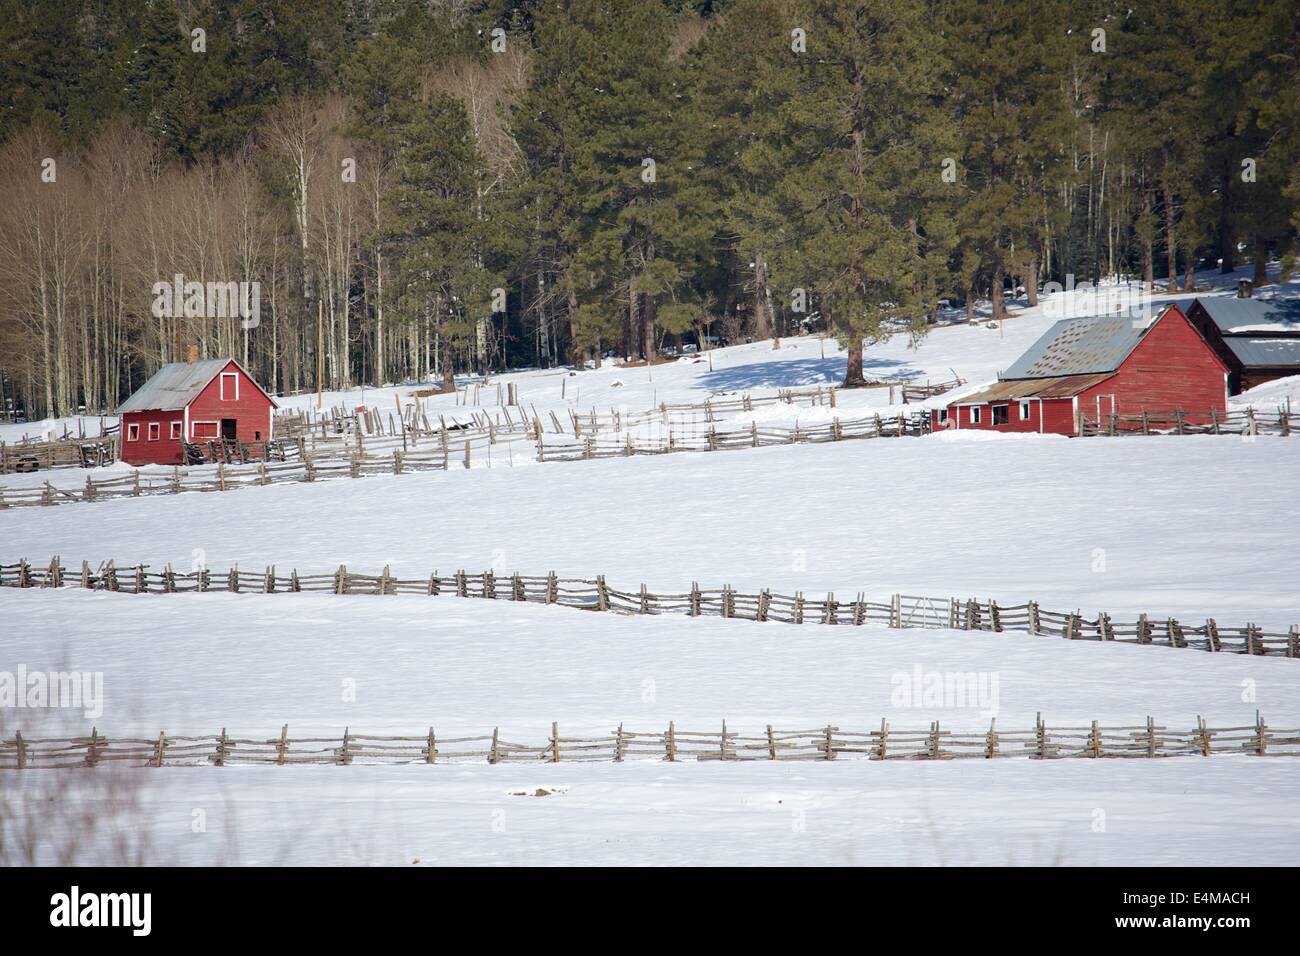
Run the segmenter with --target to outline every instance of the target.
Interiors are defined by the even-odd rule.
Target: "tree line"
[[[893,334],[923,335],[942,305],[989,300],[997,317],[1013,295],[1035,305],[1042,282],[1133,276],[1150,288],[1193,289],[1195,269],[1253,261],[1258,283],[1271,257],[1291,271],[1300,221],[1300,9],[1290,0],[741,0],[688,3],[681,0],[0,0],[0,400],[35,417],[112,409],[163,362],[231,355],[277,392],[433,379],[510,367],[598,364],[609,355],[649,362],[686,344],[734,343],[818,329],[850,346],[846,384],[863,381],[861,345]],[[258,316],[158,313],[156,285],[184,281],[258,283]]]

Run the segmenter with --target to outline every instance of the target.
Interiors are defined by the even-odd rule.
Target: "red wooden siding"
[[[122,460],[129,464],[136,465],[153,463],[158,464],[182,464],[182,440],[171,438],[171,422],[183,423],[184,410],[178,409],[170,411],[153,410],[123,413],[121,434]],[[149,423],[158,424],[159,438],[155,441],[149,441]],[[133,424],[139,426],[138,439],[133,441],[129,438]]]
[[[1171,309],[1146,335],[1120,366],[1115,377],[1082,393],[1079,398],[1079,409],[1089,418],[1096,418],[1096,395],[1115,394],[1118,415],[1139,415],[1144,409],[1152,412],[1167,412],[1179,409],[1190,412],[1189,421],[1208,421],[1211,409],[1223,415],[1227,409],[1226,367],[1177,307]]]
[[[196,423],[216,422],[216,436],[221,436],[220,423],[222,419],[236,419],[236,439],[247,442],[266,441],[271,437],[272,404],[259,387],[232,361],[221,374],[216,375],[191,403],[189,408],[190,440],[207,440],[195,430]],[[238,384],[238,399],[230,395],[228,385],[226,396],[222,394],[222,375],[235,373]]]

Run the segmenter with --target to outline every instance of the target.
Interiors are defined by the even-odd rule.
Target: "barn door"
[[[237,420],[233,419],[223,418],[221,421],[221,435],[223,440],[232,442],[236,440],[236,436]]]
[[[1097,417],[1098,426],[1104,429],[1107,426],[1110,416],[1115,413],[1115,402],[1113,394],[1100,394],[1096,397]]]

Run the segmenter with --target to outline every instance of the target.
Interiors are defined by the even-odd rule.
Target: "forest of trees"
[[[925,331],[940,303],[991,299],[995,315],[1017,288],[1033,303],[1043,281],[1134,276],[1153,288],[1192,289],[1193,270],[1254,262],[1258,282],[1270,257],[1291,270],[1300,220],[1300,4],[1290,0],[171,0],[0,0],[0,395],[35,417],[112,409],[165,361],[233,355],[274,392],[450,377],[457,372],[599,362],[604,355],[649,359],[684,342],[736,342],[816,328],[851,343]],[[260,283],[260,322],[154,314],[154,283],[185,280]],[[861,378],[861,348],[850,348],[847,382]]]

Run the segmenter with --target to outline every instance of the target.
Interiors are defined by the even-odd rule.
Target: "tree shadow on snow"
[[[755,388],[789,388],[838,384],[844,378],[846,358],[842,355],[832,357],[760,362],[709,371],[699,377],[699,387],[717,392],[738,391]],[[887,359],[872,359],[868,353],[864,366],[864,373],[868,380],[901,381],[910,377],[908,363]]]

